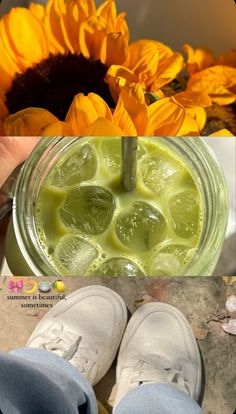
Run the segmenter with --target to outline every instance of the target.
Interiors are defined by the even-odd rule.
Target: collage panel
[[[2,228],[12,210],[12,215],[5,238],[5,258],[3,262],[2,275],[22,275],[95,276],[183,276],[234,275],[236,271],[235,243],[236,239],[235,174],[235,154],[236,146],[234,138],[167,137],[64,137],[30,138],[26,146],[28,137],[24,139],[24,153],[28,152],[28,158],[17,167],[21,151],[15,153],[15,169],[3,185],[1,192],[9,197],[2,205]],[[21,138],[4,137],[2,141],[7,149],[14,143],[19,151],[23,142]]]
[[[236,290],[235,277],[216,277],[110,278],[104,277],[66,277],[59,280],[54,277],[22,278],[7,277],[1,278],[0,291],[0,305],[2,333],[0,337],[0,349],[8,354],[0,353],[2,374],[0,380],[1,409],[6,407],[3,395],[5,387],[4,382],[8,382],[8,392],[15,404],[21,404],[22,414],[26,406],[33,407],[33,401],[39,401],[40,392],[45,392],[41,406],[42,412],[71,412],[66,404],[65,395],[78,404],[79,412],[94,413],[98,404],[99,414],[136,412],[141,413],[163,413],[188,414],[215,413],[233,414],[235,409],[236,352],[235,329],[236,303]],[[24,396],[28,375],[32,382],[27,392],[27,398],[20,398],[17,390],[21,388]],[[89,403],[87,410],[83,412],[84,400],[81,395],[81,388]],[[37,376],[50,387],[47,393],[39,384]],[[60,390],[59,398],[55,389],[55,382]],[[94,393],[89,386],[89,381],[94,387]],[[46,411],[50,406],[55,411]],[[82,371],[83,378],[77,373]]]
[[[77,404],[76,412],[90,414],[124,414],[133,410],[138,412],[162,413],[168,406],[169,413],[214,414],[233,414],[235,405],[235,335],[236,309],[234,240],[235,236],[235,138],[163,137],[61,137],[24,138],[24,152],[28,157],[16,167],[1,187],[2,196],[7,197],[3,203],[1,227],[3,257],[0,293],[2,312],[2,333],[0,337],[1,365],[0,408],[3,414],[10,401],[20,414],[40,403],[44,414],[52,412],[67,413],[71,404]],[[33,404],[20,398],[16,390],[25,389],[28,380],[34,384],[28,396],[35,395],[35,386],[45,393],[45,387],[50,387],[52,393],[41,398],[35,396]],[[22,137],[4,137],[2,143],[22,147]],[[58,386],[63,400],[58,404]],[[27,381],[21,379],[25,369]]]

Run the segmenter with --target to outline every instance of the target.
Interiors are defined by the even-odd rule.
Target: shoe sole
[[[129,322],[126,329],[120,348],[117,365],[116,375],[116,379],[117,385],[119,380],[121,368],[123,365],[121,354],[125,349],[131,340],[133,335],[137,330],[141,324],[150,314],[158,312],[164,312],[176,318],[176,322],[181,330],[185,338],[186,347],[192,351],[195,355],[195,360],[197,364],[197,378],[195,392],[192,398],[196,401],[198,401],[201,391],[202,369],[201,358],[197,342],[193,333],[190,325],[188,321],[184,315],[177,309],[173,306],[168,304],[157,302],[152,302],[146,304],[142,306],[134,313]],[[118,402],[114,401],[114,406],[116,406]],[[114,395],[114,400],[116,399]]]

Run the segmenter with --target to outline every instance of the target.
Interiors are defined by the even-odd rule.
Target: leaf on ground
[[[135,308],[138,308],[145,304],[150,302],[153,301],[153,297],[152,297],[149,295],[145,293],[144,293],[142,294],[141,294],[140,298],[139,298],[134,301],[134,304]]]
[[[207,330],[209,329],[197,327],[193,327],[193,332],[196,339],[200,340],[204,340],[207,336],[209,331]]]
[[[232,286],[235,282],[236,284],[236,276],[223,276],[223,279],[225,283],[227,286]]]
[[[97,400],[98,408],[98,410],[99,414],[108,414],[108,412],[99,400]]]
[[[230,319],[228,323],[225,323],[221,325],[222,329],[226,332],[233,335],[236,335],[236,319]]]

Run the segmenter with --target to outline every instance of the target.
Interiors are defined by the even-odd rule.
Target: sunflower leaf
[[[160,100],[161,98],[159,97],[155,94],[151,92],[145,92],[145,98],[147,102],[148,105],[150,105],[155,102]]]

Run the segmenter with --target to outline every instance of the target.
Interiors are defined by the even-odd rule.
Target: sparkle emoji
[[[63,293],[65,290],[65,285],[63,281],[59,279],[55,281],[54,281],[52,286],[53,288],[54,289],[61,293]]]

